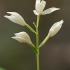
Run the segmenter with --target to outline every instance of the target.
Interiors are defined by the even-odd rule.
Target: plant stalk
[[[38,14],[37,18],[36,27],[36,49],[38,53],[36,53],[36,58],[37,66],[37,70],[40,70],[40,66],[39,59],[39,34],[38,29],[40,16]]]
[[[39,59],[39,48],[37,51],[38,53],[36,55],[37,66],[37,70],[40,70],[40,66]]]

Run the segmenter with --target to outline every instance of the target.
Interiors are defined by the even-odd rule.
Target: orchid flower
[[[46,15],[46,14],[49,14],[57,10],[59,10],[60,8],[51,7],[51,8],[44,10],[45,6],[46,6],[46,1],[43,0],[36,0],[36,4],[35,4],[35,10],[33,10],[33,11],[35,15]],[[44,10],[44,11],[43,11]]]

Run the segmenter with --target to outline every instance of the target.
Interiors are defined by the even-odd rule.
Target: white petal
[[[33,10],[33,11],[35,15],[39,15],[39,12],[38,14],[36,10]]]
[[[61,28],[64,21],[62,19],[61,21],[54,23],[50,29],[48,35],[51,37],[55,35]]]
[[[8,14],[12,14],[10,16],[6,15],[3,17],[7,18],[13,22],[23,26],[27,25],[26,24],[26,23],[22,17],[22,16],[15,12],[7,12]]]
[[[15,36],[24,38],[25,40],[26,38],[29,39],[30,38],[28,34],[25,32],[18,32],[20,33],[15,33]]]
[[[39,4],[41,0],[36,0],[36,2],[35,6],[37,6],[38,2]]]
[[[52,8],[47,9],[42,12],[42,15],[49,14],[55,11],[61,9],[59,8],[52,7]]]
[[[46,3],[45,1],[41,1],[41,2],[37,4],[36,9],[37,12],[41,15],[45,7]]]
[[[7,12],[8,14],[17,16],[18,13],[16,12]]]
[[[46,1],[42,0],[41,3],[44,7],[46,5]]]
[[[27,41],[23,41],[25,40],[20,37],[13,36],[15,37],[10,37],[12,38],[20,42],[20,43],[24,42],[25,43]]]

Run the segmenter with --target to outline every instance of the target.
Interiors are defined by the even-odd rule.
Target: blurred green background
[[[16,24],[12,22],[5,18],[4,19],[4,15],[8,14],[5,12],[17,12],[22,15],[22,16],[28,24],[34,28],[35,29],[33,24],[32,23],[36,21],[36,17],[33,12],[33,11],[35,8],[35,0],[0,0],[0,67],[2,67],[6,69],[7,70],[36,70],[36,59],[35,54],[31,48],[26,44],[22,44],[15,40],[11,39],[12,36],[14,36],[14,33],[21,32],[21,31],[25,31],[30,35],[31,39],[35,45],[35,35],[28,30],[27,28]],[[63,20],[65,21],[61,29],[58,33],[58,34],[51,38],[49,40],[40,50],[40,69],[43,70],[70,70],[70,0],[45,0],[46,2],[46,8],[44,9],[52,7],[57,7],[61,9],[58,11],[56,11],[48,15],[42,16],[41,16],[39,29],[40,33],[40,43],[41,43],[43,39],[44,39],[53,23],[60,21],[61,19],[65,19]]]

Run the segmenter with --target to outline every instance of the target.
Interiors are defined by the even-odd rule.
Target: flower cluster
[[[64,21],[63,20],[63,19],[57,22],[52,25],[48,32],[48,34],[42,42],[43,43],[39,44],[39,27],[38,29],[39,25],[40,16],[43,15],[49,14],[60,9],[61,8],[52,7],[45,10],[44,9],[46,5],[46,1],[42,0],[36,0],[35,6],[35,10],[33,10],[34,14],[37,16],[37,20],[35,24],[34,22],[35,29],[37,30],[35,30],[25,22],[24,18],[19,14],[16,12],[8,12],[6,13],[11,15],[5,15],[4,17],[10,20],[15,23],[20,25],[25,26],[35,34],[36,38],[36,45],[33,44],[31,40],[29,35],[27,35],[29,34],[23,31],[18,33],[14,33],[15,36],[11,37],[12,38],[16,40],[21,43],[28,43],[26,44],[30,45],[31,49],[32,48],[36,55],[36,56],[37,70],[40,70],[39,67],[40,69],[39,64],[39,53],[40,55],[39,50],[48,40],[50,38],[57,34],[61,28]]]
[[[54,7],[44,10],[45,6],[46,6],[46,2],[44,0],[36,0],[36,4],[35,4],[35,10],[33,10],[34,14],[38,16],[38,15],[45,15],[45,14],[49,14],[55,11],[60,9],[60,8],[56,8]],[[27,24],[21,15],[18,14],[17,12],[6,12],[11,15],[10,16],[6,15],[4,17],[7,18],[13,22],[23,26],[26,26],[33,32],[36,33],[36,31],[32,29],[32,28]],[[19,33],[15,33],[15,36],[14,37],[11,37],[16,40],[20,42],[31,44],[33,45],[32,41],[31,40],[28,34],[26,32],[19,32]],[[53,37],[61,28],[64,21],[62,20],[53,24],[48,33],[48,35],[49,37]],[[45,38],[46,39],[46,38]],[[45,41],[46,41],[46,40]]]

